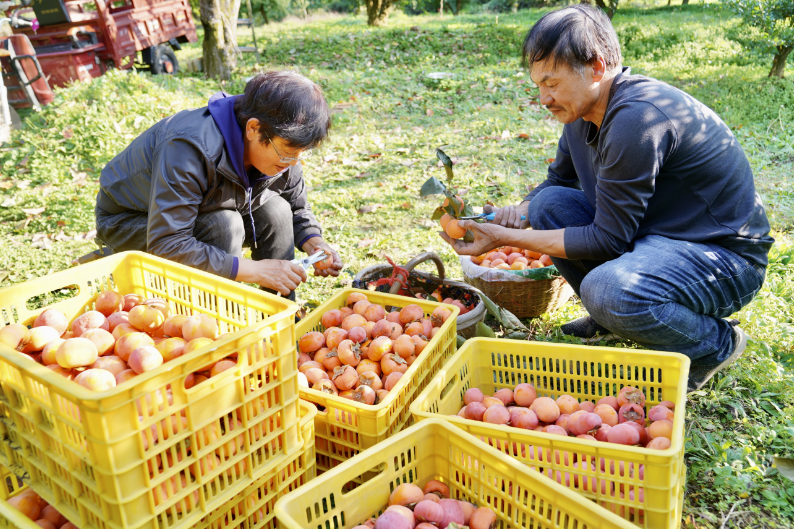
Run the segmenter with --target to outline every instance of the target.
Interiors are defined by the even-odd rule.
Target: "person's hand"
[[[529,201],[525,201],[516,206],[511,205],[500,208],[494,206],[488,205],[483,206],[483,210],[485,214],[495,213],[495,217],[490,223],[513,229],[525,229],[530,226],[527,219],[521,221],[521,216],[527,217]]]
[[[501,240],[505,234],[506,228],[501,226],[489,223],[480,223],[470,220],[469,221],[459,220],[458,223],[460,227],[472,232],[474,238],[474,242],[468,243],[461,239],[452,239],[444,232],[439,233],[442,238],[453,247],[454,250],[460,255],[465,255],[474,256],[483,254],[491,250],[505,245]]]
[[[300,283],[306,281],[307,275],[301,266],[286,260],[262,260],[260,261],[249,261],[256,266],[256,279],[254,282],[262,286],[278,292],[285,296],[287,296],[298,287]]]
[[[332,276],[339,276],[340,272],[344,266],[337,252],[333,250],[329,244],[320,237],[312,237],[304,243],[303,248],[308,255],[312,255],[320,251],[324,251],[326,255],[332,257],[333,261],[329,268],[320,269],[316,266],[321,263],[315,263],[314,267],[314,275],[323,277]]]

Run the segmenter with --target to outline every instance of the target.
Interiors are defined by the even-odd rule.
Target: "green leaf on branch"
[[[439,220],[446,212],[444,208],[440,207],[438,207],[433,213],[431,217],[431,220]]]
[[[461,217],[464,209],[463,204],[460,199],[453,194],[447,191],[446,195],[452,210],[451,216],[457,218]]]
[[[436,149],[436,154],[437,158],[441,161],[445,168],[446,173],[448,182],[451,182],[454,176],[452,168],[453,164],[452,160],[440,149]]]
[[[434,177],[430,177],[422,186],[420,190],[420,197],[426,197],[432,195],[440,194],[444,194],[447,190],[446,186],[440,181]]]
[[[463,238],[463,241],[469,243],[473,243],[474,241],[474,237],[472,232],[467,230],[466,233]]]

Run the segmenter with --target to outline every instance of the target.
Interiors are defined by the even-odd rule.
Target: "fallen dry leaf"
[[[1,282],[6,278],[9,276],[9,271],[5,270],[0,270],[0,282]]]
[[[22,211],[28,215],[35,216],[39,215],[43,212],[44,212],[46,208],[44,207],[41,207],[37,208],[22,208]]]
[[[366,239],[361,239],[357,244],[358,249],[365,248],[375,243],[377,241],[374,239],[368,238]]]
[[[97,233],[98,232],[94,229],[95,230],[91,230],[85,234],[84,238],[86,239],[84,240],[92,240],[96,237]]]
[[[55,240],[60,241],[69,241],[74,239],[74,237],[65,235],[63,230],[61,230],[54,238]]]
[[[371,176],[372,173],[370,172],[362,172],[354,176],[354,178],[361,179]]]
[[[409,167],[415,164],[416,162],[412,160],[403,160],[405,161],[401,161],[400,164],[406,167]]]
[[[73,136],[73,132],[70,128],[66,128],[61,133],[64,139],[71,139]]]
[[[0,182],[0,188],[5,189],[10,189],[14,187],[14,183],[12,179],[7,179]]]
[[[428,108],[427,110],[426,108],[426,115],[430,117],[432,117],[434,115],[434,111],[432,109]]]
[[[38,234],[34,234],[31,241],[33,243],[35,243],[47,237],[47,234],[41,233],[36,233]]]
[[[529,139],[530,137],[530,135],[526,133],[521,133],[517,135],[518,138],[525,139]]]
[[[414,207],[413,205],[407,202],[406,202],[402,204],[401,203],[400,207],[406,209],[410,209]]]
[[[365,214],[370,213],[377,210],[378,209],[387,207],[383,204],[377,203],[378,204],[373,204],[365,206],[362,207],[357,210],[358,214]]]
[[[26,218],[16,224],[15,227],[16,230],[23,230],[28,226],[32,219],[32,217],[26,217]]]
[[[555,160],[555,158],[548,158],[544,161],[549,164],[550,164],[554,162]]]
[[[12,197],[7,197],[1,204],[0,202],[0,207],[8,208],[14,206],[16,203],[16,199]]]
[[[31,244],[31,248],[36,248],[44,250],[50,249],[51,245],[52,244],[50,239],[46,238],[45,238]]]

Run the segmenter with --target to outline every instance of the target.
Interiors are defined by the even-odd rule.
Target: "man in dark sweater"
[[[743,352],[748,338],[735,321],[724,320],[752,300],[763,284],[768,252],[774,240],[746,157],[726,124],[710,109],[687,94],[660,81],[633,74],[622,65],[618,39],[608,19],[597,9],[579,5],[548,13],[527,34],[522,53],[532,79],[540,88],[540,100],[564,125],[554,162],[549,166],[547,179],[531,192],[520,205],[498,209],[492,224],[465,223],[461,225],[474,233],[476,242],[450,241],[459,254],[476,255],[504,244],[546,253],[579,296],[590,315],[562,326],[562,332],[584,338],[611,332],[652,349],[685,353],[692,361],[688,389],[699,389],[719,370],[736,360]]]

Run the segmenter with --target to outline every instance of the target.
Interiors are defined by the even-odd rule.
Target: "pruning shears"
[[[295,259],[290,262],[297,264],[303,268],[303,270],[307,270],[316,263],[324,260],[329,256],[323,251],[321,251],[301,259]]]
[[[487,214],[483,213],[478,215],[466,217],[461,217],[460,220],[478,220],[482,219],[483,220],[492,221],[495,217],[495,213],[491,213]],[[526,220],[526,217],[522,215],[520,220]]]

